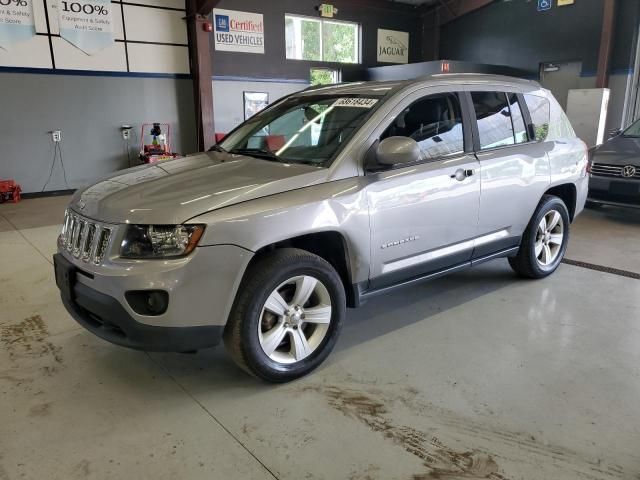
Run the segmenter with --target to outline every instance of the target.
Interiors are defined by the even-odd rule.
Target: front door
[[[477,229],[480,188],[478,162],[473,153],[466,153],[469,144],[465,142],[466,127],[463,121],[463,111],[457,94],[442,92],[428,95],[412,94],[392,115],[388,126],[381,136],[381,140],[390,136],[408,136],[418,141],[424,160],[415,164],[368,174],[371,182],[367,187],[370,214],[371,254],[370,288],[375,289],[470,261]]]

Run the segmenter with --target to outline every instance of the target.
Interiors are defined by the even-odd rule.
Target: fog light
[[[155,316],[164,314],[168,307],[169,297],[167,291],[157,290],[147,290],[145,291],[132,291],[126,292],[125,297],[132,309],[139,315],[151,316]]]

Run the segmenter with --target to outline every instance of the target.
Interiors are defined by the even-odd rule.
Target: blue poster
[[[537,6],[537,10],[539,11],[543,11],[550,10],[552,7],[552,0],[538,0]]]
[[[33,0],[12,0],[5,6],[6,1],[0,2],[0,48],[8,49],[11,44],[28,40],[36,34],[33,10]]]
[[[101,50],[112,45],[114,41],[113,33],[112,6],[111,0],[83,0],[79,2],[63,0],[58,4],[60,36],[87,54],[92,55]]]

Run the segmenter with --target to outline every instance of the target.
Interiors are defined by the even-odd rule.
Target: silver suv
[[[516,272],[526,277],[543,278],[557,269],[567,246],[570,222],[583,209],[587,193],[587,147],[579,140],[554,97],[534,82],[496,76],[446,74],[399,82],[358,83],[312,88],[279,100],[235,129],[209,152],[120,172],[76,193],[67,210],[55,260],[56,279],[65,306],[78,322],[98,336],[116,344],[144,350],[188,352],[216,345],[222,338],[239,366],[260,378],[278,383],[309,373],[328,356],[337,339],[348,307],[355,307],[375,295],[504,256]]]

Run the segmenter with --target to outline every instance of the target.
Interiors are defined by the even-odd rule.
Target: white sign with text
[[[84,0],[76,1],[62,0],[57,3],[59,23],[60,36],[87,54],[91,55],[114,44],[112,10],[113,6],[110,0]]]
[[[25,41],[31,38],[36,34],[35,27],[33,9],[33,0],[0,0],[0,48],[5,48],[14,43]]]
[[[408,63],[409,41],[409,32],[396,31],[383,29],[378,29],[377,52],[377,62],[405,64]]]
[[[253,53],[264,54],[264,26],[263,15],[254,13],[221,9],[213,9],[214,21],[215,49],[221,51]]]

